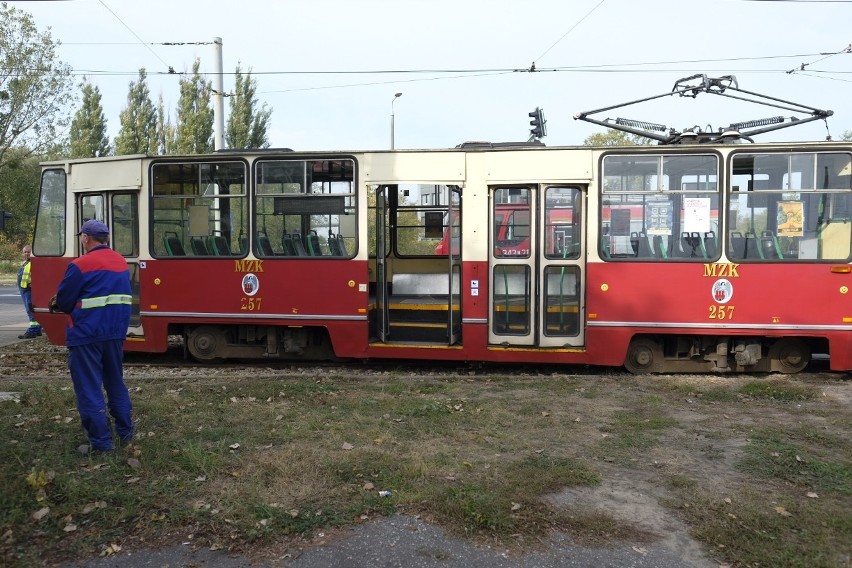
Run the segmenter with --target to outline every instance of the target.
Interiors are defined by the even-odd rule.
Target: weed
[[[766,381],[754,381],[747,383],[738,389],[739,393],[755,398],[766,399],[789,402],[794,401],[810,400],[819,397],[818,390],[811,386],[796,384],[786,380],[768,380]]]

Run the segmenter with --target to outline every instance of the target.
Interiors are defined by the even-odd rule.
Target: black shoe
[[[27,330],[24,334],[18,336],[19,339],[28,339],[40,337],[42,334],[41,330],[36,330],[34,331],[31,329]]]

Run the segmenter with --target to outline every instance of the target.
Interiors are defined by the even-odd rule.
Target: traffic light
[[[0,231],[5,230],[6,226],[6,221],[12,218],[13,216],[14,215],[10,212],[6,211],[0,211]]]
[[[546,136],[546,120],[544,119],[543,110],[536,106],[536,110],[527,114],[533,119],[530,122],[531,127],[530,132],[530,140],[541,138]]]

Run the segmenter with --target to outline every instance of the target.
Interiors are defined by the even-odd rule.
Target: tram
[[[623,366],[633,373],[694,372],[799,372],[815,354],[828,355],[831,370],[852,371],[852,142],[736,143],[714,139],[696,143],[619,147],[545,147],[541,144],[477,145],[445,149],[347,152],[231,151],[189,156],[129,156],[44,162],[33,248],[33,299],[37,318],[53,344],[63,344],[66,315],[49,313],[47,305],[70,260],[83,253],[74,235],[85,219],[100,219],[111,227],[111,246],[128,260],[133,284],[133,314],[125,345],[127,351],[165,352],[171,336],[181,336],[188,354],[201,361],[252,358],[303,360],[354,359],[401,359]]]

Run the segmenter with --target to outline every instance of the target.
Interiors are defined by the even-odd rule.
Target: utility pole
[[[222,40],[220,37],[213,37],[214,61],[213,86],[212,90],[213,94],[214,130],[214,150],[220,150],[225,148],[224,139],[224,98],[223,75]]]

